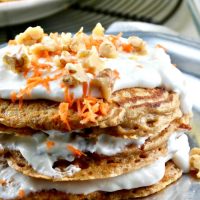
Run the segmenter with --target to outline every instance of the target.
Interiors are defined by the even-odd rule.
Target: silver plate
[[[137,31],[132,33],[127,32],[122,36],[127,37],[131,35],[136,35],[144,39],[151,46],[155,46],[156,44],[160,44],[166,47],[171,57],[173,63],[177,64],[177,67],[183,71],[193,75],[200,78],[200,43],[192,41],[179,37],[172,35],[158,33],[152,32],[145,32]],[[166,188],[158,193],[146,198],[140,198],[140,200],[200,200],[200,181],[193,178],[188,175],[183,175],[181,179]],[[191,147],[200,147],[200,112],[194,110],[194,114],[192,122],[192,131],[188,135],[189,141]],[[4,44],[0,46],[0,48],[6,45]]]

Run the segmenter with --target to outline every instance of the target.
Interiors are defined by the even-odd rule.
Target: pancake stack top
[[[117,199],[147,196],[162,189],[179,178],[183,172],[189,171],[189,147],[187,137],[183,132],[190,129],[189,121],[191,114],[191,104],[186,83],[182,74],[171,62],[165,48],[160,45],[152,48],[148,47],[144,41],[136,36],[132,36],[127,39],[123,38],[121,33],[117,35],[105,35],[101,24],[97,24],[90,35],[85,34],[82,27],[75,35],[68,33],[57,33],[45,34],[41,27],[28,28],[25,32],[16,36],[14,40],[9,41],[8,45],[0,50],[0,134],[1,155],[0,190],[0,198],[5,199],[19,198],[28,199],[91,199]]]

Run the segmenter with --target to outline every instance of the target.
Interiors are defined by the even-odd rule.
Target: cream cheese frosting
[[[180,95],[182,112],[187,113],[191,112],[191,108],[192,106],[189,93],[185,79],[183,75],[178,68],[174,67],[171,62],[169,55],[161,48],[154,47],[156,48],[149,48],[147,55],[137,55],[137,58],[133,58],[133,54],[124,52],[118,54],[118,57],[114,58],[101,58],[105,63],[105,68],[109,68],[113,70],[117,70],[120,78],[115,81],[113,89],[113,92],[121,89],[135,87],[147,88],[151,88],[162,87],[168,90],[176,92]],[[18,93],[20,89],[26,87],[26,80],[22,74],[17,74],[10,70],[8,70],[2,60],[5,53],[8,52],[16,51],[17,46],[10,45],[0,50],[0,98],[9,99],[12,92]],[[32,91],[30,96],[25,95],[22,99],[47,99],[57,101],[64,101],[64,89],[60,87],[61,80],[50,81],[50,90],[53,92],[49,92],[41,85],[36,86]],[[74,93],[75,98],[81,97],[83,93],[82,88],[79,84],[78,86],[71,88],[70,92]],[[100,97],[100,92],[94,89],[92,93],[94,97]],[[91,76],[87,76],[89,77],[88,84],[91,80]],[[56,65],[52,67],[56,69]],[[48,76],[52,76],[51,72]]]
[[[50,182],[45,180],[41,180],[25,176],[17,172],[12,168],[1,165],[0,168],[0,179],[5,181],[8,184],[2,184],[0,187],[0,198],[8,199],[17,197],[19,190],[22,189],[25,191],[25,194],[29,194],[31,192],[37,192],[43,190],[47,190],[54,189],[68,193],[77,194],[86,194],[97,191],[102,191],[111,192],[124,189],[130,189],[152,185],[160,181],[164,175],[165,171],[165,164],[168,160],[172,159],[177,165],[180,168],[185,172],[187,172],[189,168],[189,151],[190,149],[187,136],[185,134],[178,132],[180,133],[175,133],[169,138],[168,143],[168,153],[166,157],[161,157],[153,163],[138,170],[125,174],[115,177],[103,179],[95,180],[81,181],[61,182]]]
[[[23,156],[30,166],[31,165],[33,169],[42,174],[53,177],[61,177],[64,175],[72,176],[75,173],[79,171],[75,166],[73,166],[75,170],[70,170],[72,169],[67,167],[64,174],[57,170],[53,168],[53,164],[60,158],[72,162],[75,158],[74,154],[68,149],[68,145],[70,145],[82,152],[96,153],[100,155],[113,156],[124,151],[125,147],[132,144],[138,147],[144,144],[147,137],[139,137],[136,139],[125,139],[107,135],[105,134],[99,135],[96,140],[77,136],[75,132],[69,133],[64,133],[57,131],[45,131],[47,134],[40,132],[32,136],[15,136],[7,134],[0,135],[0,140],[1,142],[0,147],[3,148],[13,150],[18,150]],[[54,146],[48,147],[49,140]]]

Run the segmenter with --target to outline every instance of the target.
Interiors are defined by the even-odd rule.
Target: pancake
[[[126,139],[131,138],[135,139],[139,137],[143,135],[143,134],[140,135],[139,129],[138,131],[137,129],[138,134],[135,135],[136,131],[136,130],[127,128],[125,129],[120,126],[113,126],[115,127],[102,128],[96,127],[92,127],[79,130],[75,130],[76,134],[78,133],[81,137],[90,138],[95,138],[102,134],[107,134],[115,137],[126,138]],[[16,128],[8,127],[2,124],[0,124],[0,134],[6,134],[30,136],[31,135],[37,134],[40,130],[36,130],[29,128]],[[170,125],[172,124],[176,124],[177,128],[178,130],[178,128],[186,130],[191,130],[191,126],[189,125],[190,121],[190,115],[184,115],[180,118],[177,118],[170,123]],[[161,130],[162,128],[161,132],[156,132],[149,134],[147,133],[143,136],[148,136],[152,138],[156,137],[164,130],[169,127],[163,128],[162,126]],[[67,132],[63,132],[63,134],[69,133]],[[52,131],[53,130],[49,131],[52,132]]]
[[[111,99],[112,102],[108,102],[109,108],[109,113],[105,116],[100,116],[97,118],[97,122],[93,123],[89,122],[85,124],[80,123],[81,120],[77,112],[70,109],[68,119],[71,129],[81,129],[91,127],[98,127],[102,128],[121,125],[123,129],[128,127],[129,131],[124,131],[123,135],[138,135],[143,136],[159,132],[169,126],[169,125],[173,120],[182,116],[179,106],[180,106],[179,96],[172,92],[168,92],[162,89],[152,89],[132,88],[118,91],[114,93]],[[68,130],[65,123],[60,118],[58,114],[58,107],[59,103],[45,100],[29,101],[24,101],[22,109],[19,109],[18,103],[12,103],[6,100],[1,100],[0,105],[0,123],[8,127],[15,128],[31,128],[37,130],[57,130],[66,131]]]
[[[79,180],[79,179],[83,180],[88,179],[103,178],[113,176],[121,174],[125,172],[124,170],[130,171],[131,170],[135,170],[151,162],[156,158],[163,154],[167,150],[162,150],[163,146],[165,146],[170,136],[176,131],[183,131],[183,128],[180,129],[181,124],[180,123],[181,120],[176,120],[171,123],[169,127],[164,130],[157,136],[148,138],[142,146],[130,145],[123,149],[123,151],[113,156],[98,155],[97,153],[91,154],[93,153],[84,152],[86,156],[77,157],[74,162],[69,162],[63,158],[59,161],[53,162],[56,163],[56,167],[61,169],[67,167],[71,164],[78,166],[81,170],[80,172],[76,173],[72,176],[64,175],[59,179],[56,177],[49,176],[45,176],[35,171],[32,167],[26,160],[19,151],[14,151],[11,149],[6,149],[5,147],[4,153],[9,162],[9,165],[15,169],[25,174],[30,176],[37,177],[54,180],[54,181]],[[137,160],[137,164],[131,165]],[[145,158],[138,160],[138,157]],[[106,168],[109,167],[109,170]]]
[[[98,23],[90,35],[85,34],[81,28],[76,34],[66,33],[59,34],[57,33],[45,34],[41,27],[29,27],[25,32],[18,35],[4,48],[0,51],[0,78],[1,82],[0,93],[0,198],[37,199],[96,200],[101,199],[115,200],[135,198],[148,196],[161,190],[181,177],[182,172],[189,172],[189,153],[190,149],[187,136],[184,132],[191,129],[189,122],[192,110],[192,104],[185,79],[181,73],[171,62],[170,58],[159,44],[154,48],[147,48],[146,43],[140,38],[132,36],[127,39],[123,38],[119,35],[104,35],[104,28]]]
[[[165,175],[158,183],[151,186],[143,187],[137,189],[127,190],[122,190],[114,192],[109,193],[107,192],[94,192],[87,195],[78,195],[68,194],[54,190],[44,191],[33,193],[28,194],[30,195],[24,196],[26,195],[21,195],[21,200],[64,200],[62,199],[71,200],[115,200],[128,199],[126,200],[133,198],[143,197],[151,195],[160,191],[167,187],[169,185],[176,181],[181,177],[182,173],[182,171],[172,162],[170,161],[166,163]]]
[[[61,169],[67,167],[71,164],[79,167],[82,170],[73,176],[64,175],[59,179],[56,177],[49,176],[45,176],[35,171],[32,167],[26,160],[19,151],[14,151],[11,149],[6,149],[5,147],[4,154],[5,154],[10,166],[19,171],[25,174],[30,176],[37,177],[54,180],[54,181],[79,180],[102,178],[109,177],[110,171],[114,172],[110,174],[110,176],[118,175],[125,172],[122,170],[127,170],[126,172],[131,170],[135,170],[146,164],[144,163],[148,164],[161,155],[166,151],[162,149],[164,145],[165,146],[170,136],[176,131],[183,131],[183,128],[180,129],[181,123],[182,120],[179,119],[172,122],[169,127],[164,130],[159,134],[155,137],[148,138],[142,146],[130,145],[126,146],[123,151],[113,156],[108,156],[102,155],[95,153],[84,152],[85,156],[77,157],[74,162],[69,162],[63,158],[59,161],[55,161],[56,167]],[[142,160],[138,160],[138,157],[145,158]],[[131,164],[137,160],[137,166],[135,163],[133,165]],[[106,170],[108,166],[110,170]],[[155,155],[159,153],[159,156]],[[98,173],[101,172],[101,174]]]

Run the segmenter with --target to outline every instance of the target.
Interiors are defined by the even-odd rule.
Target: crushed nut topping
[[[20,107],[22,106],[24,96],[31,95],[32,90],[39,85],[45,88],[48,92],[52,92],[51,81],[57,81],[64,92],[64,101],[60,103],[59,111],[59,115],[70,131],[70,125],[67,118],[69,110],[77,106],[77,110],[81,119],[81,123],[89,122],[94,123],[99,116],[97,115],[106,115],[109,110],[108,106],[103,99],[99,99],[89,95],[92,88],[93,87],[100,90],[104,99],[108,100],[112,94],[115,81],[120,78],[119,74],[115,69],[114,71],[106,67],[106,61],[116,58],[121,53],[128,53],[130,57],[142,55],[146,53],[146,45],[144,41],[137,37],[133,36],[126,40],[122,39],[122,34],[114,35],[108,35],[104,34],[104,29],[100,23],[98,23],[93,30],[91,34],[85,34],[82,27],[77,33],[73,35],[70,33],[55,33],[45,34],[41,27],[30,27],[23,32],[16,36],[14,40],[9,41],[7,51],[3,57],[6,68],[23,76],[26,81],[26,85],[17,93],[11,91],[11,97],[12,103],[19,99]],[[74,99],[74,95],[72,92],[72,88],[80,85],[79,90],[82,86],[82,98]],[[79,111],[82,107],[83,111]]]
[[[68,84],[66,85],[72,86],[72,87],[84,82],[88,82],[89,80],[89,78],[86,73],[85,73],[83,68],[81,64],[76,64],[76,65],[69,63],[68,64],[67,63],[65,67],[67,70],[67,74],[64,74],[63,78],[63,82],[66,83]]]
[[[109,100],[111,96],[113,87],[114,85],[114,83],[117,77],[116,78],[116,73],[110,69],[106,68],[108,69],[105,69],[98,74],[93,80],[92,78],[91,85],[94,87],[96,87],[100,89],[103,97],[104,98],[107,100]]]
[[[36,43],[42,42],[41,41],[44,35],[44,33],[43,29],[39,26],[35,27],[30,27],[26,29],[24,33],[20,33],[20,34],[16,36],[15,40],[17,44],[32,45]]]
[[[26,71],[28,67],[29,63],[29,58],[26,50],[24,46],[20,46],[16,48],[14,52],[7,52],[3,57],[3,61],[8,69],[14,71],[12,72],[18,73]]]
[[[97,24],[93,30],[92,31],[92,36],[96,39],[103,39],[104,35],[104,29],[100,23],[97,23]]]
[[[141,38],[134,36],[132,36],[128,38],[128,43],[132,45],[136,51],[137,52],[140,54],[146,54],[147,50],[146,49],[146,44]]]
[[[82,50],[78,52],[78,56],[81,60],[80,61],[85,69],[88,69],[92,74],[96,74],[103,70],[105,68],[105,64],[103,60],[99,58],[98,52],[96,48],[97,47],[94,47],[90,50]]]
[[[190,155],[190,170],[196,172],[197,179],[198,178],[200,178],[200,148],[193,148],[192,150],[191,148]]]
[[[108,58],[113,58],[117,57],[117,51],[115,45],[110,42],[105,41],[104,43],[103,41],[99,47],[99,52],[100,56]]]

